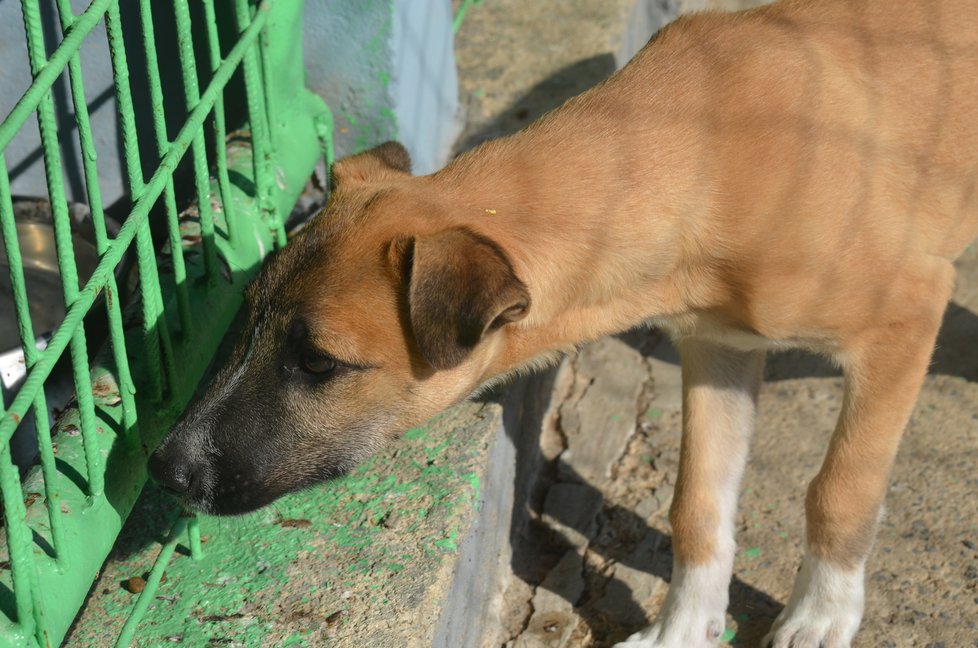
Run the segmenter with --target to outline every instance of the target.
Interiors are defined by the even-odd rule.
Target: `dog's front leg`
[[[735,551],[734,526],[739,486],[754,425],[756,404],[764,361],[764,352],[741,352],[697,339],[686,339],[680,343],[683,377],[683,430],[679,474],[670,516],[673,533],[674,564],[670,588],[663,606],[651,627],[634,635],[618,646],[632,648],[697,648],[716,645],[724,630],[729,587]]]
[[[842,411],[822,467],[810,486],[806,497],[807,551],[788,603],[762,644],[776,648],[848,648],[858,629],[863,612],[865,563],[872,544],[887,487],[888,477],[903,430],[909,418],[925,376],[946,301],[939,287],[930,293],[936,297],[930,306],[921,303],[913,319],[897,318],[863,338],[847,353],[845,394]]]

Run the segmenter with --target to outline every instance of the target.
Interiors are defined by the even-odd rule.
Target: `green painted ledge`
[[[195,562],[182,544],[166,569],[166,577],[137,632],[132,646],[431,646],[440,614],[451,587],[461,542],[476,521],[489,451],[501,424],[501,408],[494,404],[465,403],[411,431],[346,478],[284,498],[262,511],[239,518],[202,517],[203,558]],[[116,638],[135,597],[126,587],[128,579],[148,573],[172,520],[179,513],[172,502],[148,486],[94,587],[84,611],[69,634],[65,646],[104,646]]]

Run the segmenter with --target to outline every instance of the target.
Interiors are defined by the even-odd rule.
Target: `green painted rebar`
[[[152,569],[146,580],[144,588],[140,594],[129,617],[123,627],[115,644],[116,648],[129,648],[137,627],[149,605],[154,599],[164,571],[175,550],[178,540],[188,525],[189,519],[185,517],[180,517],[171,529],[169,537],[161,549]]]
[[[259,41],[260,63],[260,77],[262,82],[264,105],[264,113],[269,135],[269,144],[274,151],[280,143],[276,141],[276,132],[270,122],[274,115],[278,115],[275,104],[276,98],[273,89],[273,79],[274,71],[269,59],[273,44],[271,42],[272,36],[268,30],[264,30],[260,36]]]
[[[253,153],[254,175],[256,182],[257,199],[269,224],[276,236],[276,247],[284,247],[286,240],[284,221],[275,211],[271,201],[272,186],[274,175],[270,169],[270,139],[268,135],[267,118],[265,114],[265,103],[262,97],[264,88],[260,77],[259,62],[256,46],[252,46],[245,56],[242,65],[245,84]],[[252,19],[247,0],[235,0],[235,11],[239,33],[244,32]],[[258,20],[263,10],[260,6],[253,20]]]
[[[30,312],[9,183],[5,161],[0,154],[0,225],[2,229],[2,238],[7,257],[11,289],[18,325],[18,329],[25,360],[25,367],[28,372],[36,365],[38,358]],[[59,478],[53,454],[45,393],[40,389],[34,398],[35,429],[43,476],[46,488],[45,496],[53,544],[56,549],[56,556],[61,566],[67,566],[63,551],[65,539],[58,485]]]
[[[204,134],[202,129],[196,134],[192,146],[192,153],[200,228],[204,257],[205,272],[209,279],[215,279],[218,272],[217,256],[214,235],[214,217],[211,202],[210,184]],[[196,69],[196,60],[191,32],[191,19],[187,0],[174,0],[177,38],[186,105],[189,113],[199,102],[199,86]]]
[[[139,9],[147,67],[147,72],[157,149],[160,159],[164,158],[170,147],[165,119],[165,106],[160,77],[155,35],[155,29],[149,0],[140,0]],[[174,184],[172,177],[167,180],[164,192],[164,203],[167,220],[167,227],[176,292],[178,313],[182,333],[187,335],[192,329],[192,323],[188,293],[186,266],[179,223]]]
[[[24,521],[26,512],[18,471],[12,462],[9,446],[3,445],[0,449],[0,493],[4,508],[4,519],[12,581],[15,599],[17,621],[25,635],[31,636],[41,625],[34,615],[39,608],[35,599],[34,574],[37,570],[33,560],[32,542],[29,529]],[[0,403],[0,414],[2,414],[2,403]]]
[[[199,518],[195,515],[189,518],[189,523],[187,529],[192,559],[198,560],[203,557],[201,536]]]
[[[469,9],[474,6],[478,6],[482,4],[484,0],[463,0],[457,10],[453,20],[453,32],[457,33],[459,30]]]
[[[9,443],[0,444],[0,497],[3,503],[5,532],[18,625],[25,636],[34,635],[40,644],[43,638],[43,607],[40,602],[31,531],[26,522],[26,510],[19,472],[12,462]],[[28,303],[8,177],[5,160],[0,152],[0,223],[4,248],[7,255],[11,285],[17,314],[18,327],[28,370],[37,362],[37,356]],[[34,398],[36,428],[40,444],[46,442],[51,451],[46,404],[42,389]],[[49,501],[48,515],[54,541],[64,543],[59,497],[55,489],[45,495],[53,498],[58,510],[52,514]],[[47,472],[43,475],[46,484],[56,483]],[[2,401],[0,399],[0,419],[6,419]],[[15,421],[19,422],[23,416],[16,416]]]
[[[0,125],[0,151],[4,151],[34,112],[64,70],[71,56],[77,52],[86,37],[101,19],[110,0],[95,0],[75,21],[70,31],[49,59],[44,67],[34,78],[29,88]]]
[[[237,233],[238,225],[234,217],[227,163],[226,150],[226,128],[223,96],[219,96],[215,103],[213,114],[214,125],[215,159],[218,184],[224,218],[229,241],[233,246],[237,241]],[[203,0],[204,13],[207,30],[207,38],[210,68],[212,75],[221,64],[221,51],[213,0]]]
[[[106,228],[103,204],[98,180],[97,153],[91,128],[79,56],[75,54],[70,57],[68,66],[72,99],[81,150],[88,203],[93,223],[97,254],[103,255],[110,245]],[[134,397],[135,389],[130,370],[122,323],[121,310],[115,277],[111,275],[106,286],[106,308],[110,342],[116,367],[117,381],[120,387],[120,399],[123,413],[122,422],[128,440],[133,441],[136,436],[136,409]],[[57,6],[63,32],[68,33],[72,30],[75,20],[69,0],[58,0]],[[44,451],[51,444],[40,442],[42,462],[48,454],[53,463],[53,453]],[[45,423],[45,434],[51,434]],[[55,506],[49,498],[49,508]]]
[[[44,163],[65,307],[68,310],[77,297],[79,280],[75,263],[71,224],[67,206],[54,110],[53,99],[49,91],[41,99],[37,112],[37,117],[42,145]],[[88,494],[92,497],[99,497],[104,489],[104,471],[95,436],[97,434],[89,368],[89,357],[83,324],[74,331],[70,347],[70,351],[76,397],[80,415],[80,428],[85,448],[88,485]],[[47,63],[45,55],[38,0],[22,0],[21,5],[32,73],[36,77]]]
[[[261,6],[253,21],[241,35],[216,74],[172,144],[166,156],[135,202],[129,216],[109,250],[102,257],[92,275],[68,310],[62,323],[51,339],[46,350],[28,376],[0,422],[0,444],[7,443],[24,413],[30,407],[33,397],[41,388],[59,356],[67,346],[73,331],[80,325],[85,314],[94,302],[98,293],[106,284],[127,247],[136,237],[136,233],[146,224],[149,210],[162,194],[166,182],[189,147],[196,132],[202,126],[217,97],[226,85],[267,21],[266,1]]]
[[[136,250],[141,294],[143,303],[143,324],[150,378],[150,392],[154,400],[161,401],[163,388],[160,378],[161,370],[166,376],[170,394],[176,389],[177,379],[167,321],[165,316],[156,263],[156,256],[148,221],[144,219],[136,233]],[[131,196],[137,201],[143,196],[144,182],[139,154],[139,142],[135,124],[133,104],[129,82],[129,71],[122,32],[118,0],[113,0],[107,9],[105,21],[117,101],[121,135]]]
[[[18,621],[27,636],[34,633],[33,611],[35,607],[31,573],[36,569],[33,563],[32,544],[25,521],[25,511],[21,486],[18,472],[11,463],[9,444],[0,444],[0,492],[4,506],[5,528]],[[0,223],[4,247],[6,252],[20,335],[23,342],[25,361],[29,369],[31,360],[36,361],[36,352],[26,296],[26,290],[5,160],[0,154]],[[44,419],[46,423],[47,413],[42,390],[35,402],[36,412],[42,411],[36,405],[44,407]],[[0,400],[0,416],[4,415],[2,398]],[[52,529],[56,517],[51,517]],[[41,421],[36,419],[39,428]]]

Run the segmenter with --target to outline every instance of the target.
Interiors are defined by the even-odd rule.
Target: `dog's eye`
[[[306,371],[313,374],[322,375],[332,373],[337,367],[336,361],[329,357],[316,353],[308,352],[303,355],[301,362],[302,368]]]

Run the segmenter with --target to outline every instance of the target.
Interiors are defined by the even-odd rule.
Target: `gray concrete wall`
[[[336,150],[339,157],[390,139],[400,140],[411,153],[414,173],[430,173],[442,166],[461,127],[452,28],[452,14],[449,0],[306,0],[305,53],[309,87],[323,97],[333,110],[336,123]]]
[[[630,15],[620,39],[619,45],[614,54],[617,68],[621,68],[643,47],[647,44],[652,35],[675,18],[680,12],[680,3],[701,3],[707,0],[641,0],[635,2]]]
[[[449,0],[399,0],[395,5],[395,17],[392,38],[392,49],[394,53],[391,93],[401,139],[412,154],[415,173],[430,173],[442,167],[462,127],[454,49],[451,4]]]

